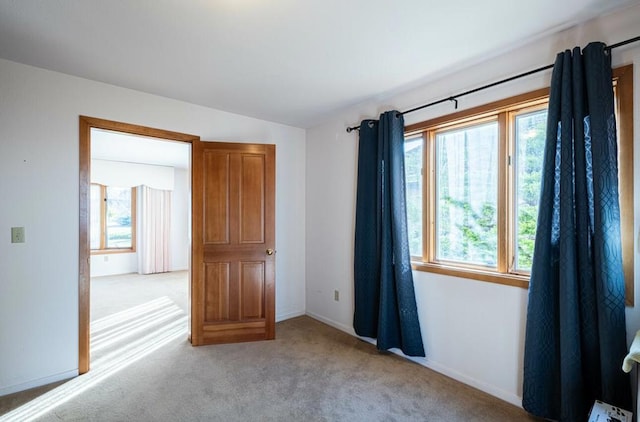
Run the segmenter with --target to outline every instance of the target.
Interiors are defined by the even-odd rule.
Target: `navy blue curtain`
[[[524,360],[523,407],[533,415],[563,421],[585,421],[591,405],[597,399],[626,409],[630,408],[630,381],[620,368],[626,352],[625,297],[620,238],[620,214],[618,198],[617,148],[610,55],[603,43],[590,43],[581,54],[579,47],[557,55],[552,77],[539,213],[529,291]]]
[[[361,123],[359,145],[354,264],[355,303],[354,328],[358,335],[376,338],[379,351],[397,347],[409,356],[425,356],[416,305],[408,242],[405,195],[404,148],[404,121],[402,115],[395,110],[381,114],[379,121],[366,120]]]

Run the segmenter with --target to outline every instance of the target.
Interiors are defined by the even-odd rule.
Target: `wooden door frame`
[[[90,220],[89,212],[90,208],[90,176],[91,154],[91,128],[108,130],[148,137],[191,143],[190,160],[192,161],[193,151],[198,148],[200,141],[199,136],[113,121],[79,115],[79,287],[78,291],[79,299],[79,358],[78,369],[80,374],[88,372],[90,365],[90,248],[89,228]],[[190,285],[193,278],[190,276]]]

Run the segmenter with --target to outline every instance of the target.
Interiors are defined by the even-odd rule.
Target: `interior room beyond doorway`
[[[189,312],[188,299],[190,251],[190,144],[145,137],[114,131],[91,128],[91,156],[90,243],[91,247],[90,270],[91,362],[117,354],[138,336],[182,321],[186,332],[186,316]]]

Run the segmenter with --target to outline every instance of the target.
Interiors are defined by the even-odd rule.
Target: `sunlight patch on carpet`
[[[73,379],[0,417],[0,422],[31,421],[43,415],[146,356],[175,340],[186,337],[188,316],[169,298],[164,297],[95,321],[91,325],[91,352],[114,347],[109,352],[91,362],[91,371]],[[123,344],[117,347],[118,341]]]

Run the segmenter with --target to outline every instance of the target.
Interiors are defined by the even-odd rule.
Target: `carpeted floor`
[[[133,274],[128,274],[112,276],[92,277],[91,282],[90,297],[91,320],[94,321],[152,300],[166,296],[176,303],[183,311],[188,312],[188,271],[177,271],[165,273],[145,275]]]
[[[523,410],[392,354],[381,354],[371,345],[308,317],[300,317],[278,323],[275,341],[199,347],[193,348],[186,340],[186,315],[170,298],[162,297],[135,304],[134,308],[96,319],[92,323],[115,339],[103,355],[92,361],[93,369],[89,373],[62,384],[21,407],[16,407],[21,401],[42,394],[43,389],[0,398],[0,421],[17,420],[62,421],[413,421],[534,421]],[[140,319],[161,320],[158,324],[135,328],[137,335],[120,337],[117,332],[132,331],[131,324]],[[127,330],[116,329],[120,325]]]

